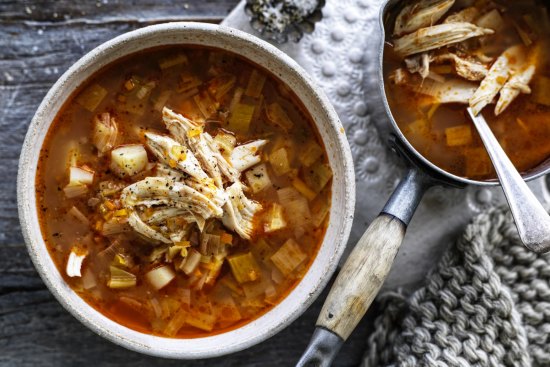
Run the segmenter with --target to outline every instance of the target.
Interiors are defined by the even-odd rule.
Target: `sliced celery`
[[[288,115],[284,110],[280,104],[276,103],[272,103],[266,107],[266,114],[269,121],[275,125],[279,127],[286,132],[293,128],[293,123]]]
[[[181,53],[159,60],[159,67],[163,70],[170,68],[177,65],[185,65],[188,63],[188,59],[186,55]]]
[[[248,282],[258,280],[261,276],[261,270],[259,266],[251,252],[246,253],[238,254],[227,257],[232,273],[238,283],[242,284]]]
[[[245,93],[245,95],[255,98],[257,98],[261,95],[265,82],[267,78],[264,74],[257,71],[258,70],[253,70],[250,77]]]
[[[309,140],[304,147],[300,149],[299,159],[302,164],[309,167],[320,158],[323,154],[323,150],[314,140]]]
[[[89,111],[94,112],[99,105],[107,95],[108,91],[104,88],[98,84],[93,84],[82,92],[80,94],[76,99],[77,103]]]
[[[253,105],[242,103],[237,103],[231,112],[228,125],[227,127],[230,131],[238,133],[247,133],[250,127],[255,110],[255,106]]]
[[[281,247],[271,258],[276,267],[286,276],[287,276],[299,266],[308,256],[303,252],[298,244],[292,239],[288,239]]]
[[[274,171],[277,176],[281,176],[286,174],[290,172],[292,168],[290,162],[289,155],[286,147],[282,147],[276,150],[269,155],[269,161]]]
[[[333,173],[329,165],[321,161],[318,161],[310,167],[304,170],[303,180],[307,186],[315,192],[318,193],[326,186],[332,177]]]
[[[273,203],[269,209],[264,215],[264,233],[271,233],[277,231],[281,229],[286,228],[287,224],[283,212],[283,207],[277,203]]]
[[[110,266],[110,277],[107,283],[107,286],[114,289],[120,289],[132,287],[136,286],[137,280],[135,275],[131,273],[114,266]]]

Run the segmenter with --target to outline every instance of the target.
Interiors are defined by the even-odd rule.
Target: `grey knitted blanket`
[[[515,367],[550,366],[550,254],[538,255],[528,251],[520,242],[509,212],[501,207],[482,214],[475,218],[455,244],[443,257],[427,279],[424,286],[408,297],[398,292],[381,294],[378,298],[383,310],[375,322],[375,329],[368,340],[368,347],[361,366],[365,367],[392,366],[415,367],[480,366],[511,366]]]

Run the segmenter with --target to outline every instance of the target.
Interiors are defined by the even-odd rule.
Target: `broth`
[[[483,79],[470,76],[470,81],[457,73],[457,61],[449,59],[449,54],[457,55],[490,71],[499,57],[512,46],[519,45],[523,54],[537,67],[528,85],[531,90],[529,94],[522,93],[497,116],[494,103],[499,97],[482,109],[483,115],[505,151],[519,171],[525,173],[543,163],[550,155],[550,39],[550,23],[547,9],[542,1],[479,1],[456,1],[442,18],[433,22],[441,24],[454,14],[463,14],[467,18],[469,9],[478,13],[467,20],[475,24],[496,29],[494,34],[471,38],[462,42],[426,52],[430,60],[429,75],[424,79],[408,71],[403,74],[405,82],[396,82],[396,71],[401,72],[407,68],[404,57],[395,51],[394,43],[397,36],[392,34],[396,20],[395,12],[386,19],[389,39],[385,46],[384,67],[384,79],[389,105],[398,126],[417,151],[440,168],[459,176],[480,180],[493,179],[497,176],[474,126],[467,115],[465,103],[448,103],[442,102],[430,94],[438,85],[450,84],[449,90],[453,91],[452,83],[458,83],[474,90]],[[409,63],[416,55],[407,56]],[[415,82],[424,84],[411,87]],[[435,61],[438,57],[447,61]],[[514,68],[514,59],[510,63]]]
[[[140,52],[105,67],[88,80],[69,98],[51,126],[41,151],[36,182],[39,220],[47,247],[61,274],[74,291],[101,313],[122,325],[141,332],[170,337],[187,338],[207,336],[237,328],[260,316],[282,301],[303,276],[314,259],[325,234],[330,207],[332,175],[324,147],[311,118],[294,94],[269,72],[231,53],[200,47],[172,46]],[[180,135],[177,128],[188,129]]]

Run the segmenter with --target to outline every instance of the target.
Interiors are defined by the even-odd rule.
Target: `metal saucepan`
[[[309,345],[296,366],[330,366],[336,354],[367,311],[385,280],[402,242],[408,225],[424,193],[431,187],[439,185],[462,188],[467,185],[490,186],[500,185],[497,180],[479,181],[457,176],[446,171],[435,165],[420,154],[406,138],[399,128],[391,112],[386,96],[383,75],[385,28],[384,22],[387,15],[391,14],[401,0],[390,0],[383,4],[379,18],[382,37],[379,60],[379,79],[383,102],[393,130],[391,143],[399,155],[409,163],[409,170],[393,193],[378,217],[374,219],[349,256],[331,289],[316,323],[316,328]],[[535,168],[521,175],[527,182],[550,172],[550,159]],[[527,246],[538,252],[548,251],[548,244]]]

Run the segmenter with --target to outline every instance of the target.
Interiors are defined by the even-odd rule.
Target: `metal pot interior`
[[[379,81],[383,103],[394,134],[396,135],[399,140],[400,150],[405,154],[414,159],[420,169],[433,172],[444,177],[450,182],[460,186],[467,184],[482,186],[495,186],[500,185],[498,179],[482,180],[476,180],[456,175],[445,170],[436,165],[422,155],[418,151],[408,140],[399,127],[393,115],[387,99],[384,77],[384,51],[385,47],[387,30],[386,26],[394,22],[398,11],[409,1],[401,0],[389,0],[381,6],[379,18],[379,22],[381,33],[381,39],[379,53]],[[537,166],[523,173],[522,177],[527,181],[538,178],[550,172],[550,157]]]

